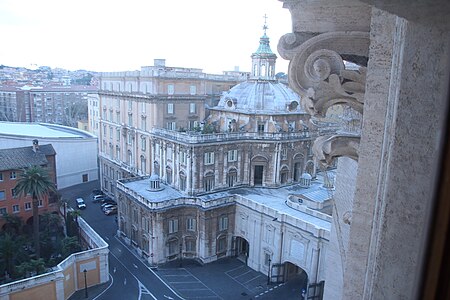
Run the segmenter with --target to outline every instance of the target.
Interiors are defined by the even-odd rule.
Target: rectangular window
[[[264,260],[264,264],[267,266],[269,266],[269,261],[271,261],[271,254],[266,252],[265,251]]]
[[[226,216],[221,216],[219,220],[219,231],[227,230],[228,228],[228,217]]]
[[[25,205],[25,210],[31,210],[32,209],[31,202],[26,202]]]
[[[118,111],[116,111],[116,122],[120,124],[120,112]]]
[[[196,112],[196,103],[190,103],[189,108],[189,113],[191,114],[195,114]]]
[[[181,164],[182,164],[186,165],[187,163],[187,153],[183,151],[181,151],[180,154],[180,160]]]
[[[172,103],[168,103],[167,106],[167,113],[170,114],[174,114],[174,104]]]
[[[205,165],[209,165],[214,164],[214,152],[208,152],[204,154],[204,163]]]
[[[11,171],[10,174],[10,179],[16,179],[16,172],[15,171]]]
[[[178,219],[171,219],[173,220],[169,220],[169,235],[170,233],[174,233],[178,232]]]
[[[18,196],[18,195],[15,188],[13,188],[12,190],[11,188],[11,193],[13,198],[17,198]]]
[[[0,172],[0,181],[3,181],[3,174],[4,173]]]
[[[110,127],[110,139],[113,139],[113,129],[114,128]]]
[[[286,158],[287,160],[287,148],[283,148],[281,151],[281,159],[285,160]]]
[[[42,207],[43,205],[43,200],[39,200],[38,205],[38,207]]]
[[[146,119],[147,118],[143,117],[141,119],[141,130],[146,131]]]
[[[142,138],[141,139],[141,149],[142,151],[146,151],[146,138],[144,137]]]
[[[229,150],[228,153],[228,162],[233,162],[237,161],[237,150]]]
[[[133,126],[133,117],[131,113],[129,113],[128,116],[128,124],[129,126]]]
[[[169,95],[173,95],[174,93],[174,86],[173,84],[169,84],[167,88],[168,92]]]
[[[6,196],[5,191],[0,191],[0,200],[5,200],[6,197],[5,194]]]
[[[13,213],[17,213],[21,211],[20,210],[19,205],[13,205],[12,208]]]
[[[131,112],[132,108],[132,102],[130,99],[128,102],[128,108]]]
[[[264,124],[263,123],[259,123],[258,126],[257,130],[259,134],[260,133],[263,133],[264,131]]]
[[[167,122],[167,129],[170,130],[176,130],[176,122]]]
[[[194,218],[188,218],[186,222],[186,230],[191,231],[196,231],[196,219]]]
[[[4,208],[0,208],[0,215],[4,215],[7,214],[7,209],[3,207]]]
[[[190,88],[190,95],[195,95],[196,93],[196,86],[195,85],[191,85]]]
[[[118,141],[120,141],[120,137],[121,131],[122,130],[118,129],[116,131],[116,141],[120,142]]]
[[[113,122],[113,112],[111,109],[109,112],[109,121],[112,122]]]

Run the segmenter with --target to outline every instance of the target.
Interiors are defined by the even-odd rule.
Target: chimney
[[[38,141],[39,140],[35,139],[33,141],[33,150],[35,153],[39,150],[39,146]]]

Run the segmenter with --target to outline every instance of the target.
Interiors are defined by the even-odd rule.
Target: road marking
[[[113,285],[114,281],[113,277],[110,273],[109,276],[111,279],[111,281],[108,287],[104,290],[98,295],[94,298],[91,300],[96,300],[98,298],[104,293]]]
[[[173,298],[169,296],[165,295],[163,296],[168,299],[173,300]]]
[[[109,241],[109,238],[108,237],[104,237],[105,239]]]
[[[162,283],[174,294],[180,299],[184,300],[186,300],[182,297],[171,287],[154,271],[149,267],[143,263],[141,262],[155,277],[159,279],[161,283]],[[116,240],[126,248],[130,254],[131,253],[136,258],[140,261],[141,258],[138,256],[132,251],[116,236],[115,235]],[[153,299],[157,300],[156,298]],[[154,297],[153,294],[152,297]]]
[[[128,284],[127,283],[127,281],[125,277],[124,279],[124,285]]]
[[[113,272],[115,275],[116,271],[116,267],[114,267]]]
[[[140,283],[140,282],[136,276],[119,260],[111,251],[110,253],[127,271],[135,278],[138,283]],[[149,294],[154,300],[158,300],[150,291]]]
[[[137,270],[138,268],[138,266],[137,265],[133,263],[133,265]]]

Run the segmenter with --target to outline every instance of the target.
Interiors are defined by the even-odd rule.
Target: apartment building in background
[[[0,121],[19,122],[40,122],[64,125],[66,126],[77,127],[77,121],[86,121],[88,112],[88,95],[97,93],[98,88],[93,86],[77,85],[61,85],[55,86],[51,85],[43,86],[13,85],[0,85]]]

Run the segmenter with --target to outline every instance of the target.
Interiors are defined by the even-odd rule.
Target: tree
[[[18,194],[25,195],[30,194],[32,198],[33,208],[33,229],[34,245],[37,259],[41,258],[40,257],[39,232],[39,200],[42,200],[42,197],[49,194],[51,192],[56,192],[56,188],[54,184],[51,180],[47,172],[43,167],[39,166],[32,166],[31,168],[25,169],[19,178],[15,188]]]

